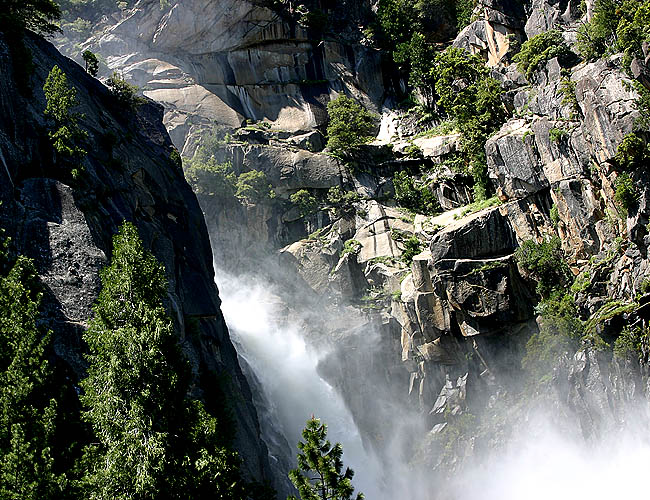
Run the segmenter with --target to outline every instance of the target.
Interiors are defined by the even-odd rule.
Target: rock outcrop
[[[372,110],[380,107],[384,92],[379,52],[356,43],[339,42],[314,38],[306,27],[279,11],[265,6],[265,2],[249,0],[195,0],[173,1],[163,8],[158,0],[140,0],[133,9],[125,11],[120,21],[107,27],[82,44],[105,58],[108,72],[118,71],[131,82],[141,87],[145,95],[165,106],[164,122],[175,145],[182,151],[190,138],[217,124],[235,129],[248,121],[266,121],[278,130],[305,131],[323,124],[326,119],[325,107],[331,96],[343,91],[353,94]]]
[[[563,67],[557,59],[545,60],[528,80],[510,61],[518,43],[550,29],[560,29],[567,44],[574,44],[579,21],[592,15],[593,3],[574,0],[482,0],[474,12],[474,20],[458,34],[452,45],[480,55],[504,90],[503,103],[510,117],[485,144],[487,171],[495,197],[473,206],[472,178],[452,161],[463,153],[463,138],[453,130],[438,134],[436,120],[385,105],[378,140],[359,148],[354,162],[347,164],[324,151],[324,107],[332,95],[344,90],[371,109],[380,110],[384,91],[378,52],[353,40],[316,38],[299,24],[251,0],[190,0],[160,10],[158,2],[143,1],[85,43],[165,107],[165,123],[175,143],[190,157],[201,143],[199,132],[217,123],[235,131],[214,153],[216,161],[231,161],[233,173],[263,171],[277,197],[261,202],[199,194],[219,264],[270,275],[286,287],[286,313],[306,316],[305,337],[330,353],[321,361],[320,373],[343,395],[367,446],[382,454],[390,454],[390,435],[405,436],[407,460],[438,469],[458,467],[474,453],[504,445],[504,434],[485,437],[486,430],[526,421],[535,410],[517,400],[524,389],[522,363],[529,339],[543,328],[535,285],[515,257],[523,242],[541,243],[558,236],[575,285],[568,290],[585,325],[584,335],[555,359],[544,394],[534,395],[589,440],[624,425],[622,417],[631,404],[648,397],[647,348],[636,367],[627,359],[616,358],[598,342],[614,343],[625,325],[647,326],[648,236],[648,175],[642,167],[627,173],[637,190],[625,211],[615,193],[622,172],[616,156],[619,145],[636,126],[638,97],[621,68],[621,55]],[[415,187],[427,188],[444,213],[424,216],[395,206],[402,194],[394,173],[407,172]],[[648,61],[647,45],[643,60],[636,58],[631,73],[645,85]],[[289,201],[298,190],[308,190],[314,205],[307,210]],[[136,205],[147,213],[153,203],[146,197]],[[452,447],[439,444],[448,436],[460,436]],[[388,408],[396,406],[402,419],[398,423]],[[102,260],[99,250],[86,258]],[[481,429],[473,420],[486,416]]]
[[[0,196],[0,220],[20,252],[34,259],[41,279],[46,286],[45,319],[52,330],[55,354],[68,368],[75,381],[84,376],[86,364],[81,334],[92,315],[92,307],[100,289],[99,270],[109,262],[113,234],[125,219],[136,225],[145,245],[165,267],[169,288],[166,306],[173,320],[184,350],[190,359],[195,379],[194,395],[205,400],[208,408],[223,412],[221,396],[228,400],[236,426],[235,446],[244,460],[247,476],[260,480],[272,480],[272,475],[248,383],[242,373],[220,309],[220,301],[215,284],[211,250],[204,220],[195,196],[184,179],[181,167],[171,159],[174,148],[162,123],[163,108],[149,100],[131,111],[120,104],[101,83],[86,74],[83,68],[63,56],[49,43],[35,36],[29,36],[25,41],[33,56],[34,70],[29,83],[32,90],[20,89],[30,97],[20,95],[13,76],[11,57],[4,40],[0,39]],[[45,99],[42,86],[54,64],[61,68],[76,91],[79,104],[73,111],[82,113],[79,125],[89,134],[83,145],[88,153],[80,162],[78,175],[73,177],[69,169],[55,162],[47,134],[48,124],[43,114]]]

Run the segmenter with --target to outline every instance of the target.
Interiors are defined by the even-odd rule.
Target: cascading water
[[[296,443],[301,439],[301,432],[308,418],[314,415],[329,426],[328,438],[332,443],[339,442],[343,445],[345,466],[351,467],[355,472],[353,483],[356,490],[364,493],[368,499],[389,499],[381,493],[382,480],[378,463],[373,455],[364,449],[359,432],[340,395],[317,374],[319,354],[309,348],[296,325],[286,319],[286,312],[283,305],[268,284],[256,282],[253,277],[236,277],[217,270],[217,281],[222,299],[222,310],[230,331],[239,353],[254,372],[261,385],[272,416],[284,436],[291,445],[293,456],[297,453]]]

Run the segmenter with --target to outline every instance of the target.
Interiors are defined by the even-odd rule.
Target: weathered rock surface
[[[379,52],[360,45],[311,39],[306,29],[257,2],[250,0],[175,0],[162,9],[158,0],[142,0],[116,24],[110,25],[82,45],[104,56],[109,70],[122,72],[128,80],[142,88],[145,95],[163,104],[165,108],[165,123],[177,148],[183,150],[189,136],[216,123],[235,128],[247,120],[272,122],[274,128],[294,131],[306,130],[323,124],[326,116],[325,106],[333,94],[346,90],[374,110],[381,104],[383,89]]]
[[[242,373],[220,310],[220,301],[213,279],[212,255],[204,221],[195,196],[185,181],[180,167],[169,159],[173,146],[162,124],[162,107],[151,102],[143,103],[135,113],[124,109],[98,81],[87,75],[83,69],[61,55],[47,42],[31,36],[26,40],[32,52],[35,69],[31,81],[34,97],[26,99],[19,95],[12,75],[12,65],[6,45],[0,40],[0,152],[3,166],[0,170],[1,219],[20,251],[35,260],[39,274],[47,289],[45,304],[47,319],[53,330],[55,352],[71,369],[77,378],[83,377],[85,367],[80,334],[92,315],[91,309],[100,288],[99,271],[110,258],[112,236],[124,219],[136,225],[145,245],[164,264],[169,285],[166,303],[184,349],[191,361],[196,380],[195,395],[206,400],[208,408],[215,403],[215,387],[221,375],[227,375],[231,382],[220,389],[227,395],[237,427],[235,444],[245,462],[245,469],[251,478],[272,480],[265,444],[260,439],[260,430],[248,383]],[[87,152],[78,180],[74,181],[66,167],[54,164],[44,116],[45,100],[42,88],[46,77],[55,63],[67,74],[69,83],[76,88],[82,128],[88,132]],[[109,134],[117,138],[115,145],[108,151],[102,145]],[[198,324],[198,335],[189,335],[189,323]]]

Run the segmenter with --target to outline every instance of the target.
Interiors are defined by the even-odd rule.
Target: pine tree
[[[311,417],[302,433],[304,442],[299,442],[298,468],[290,471],[289,476],[299,493],[301,500],[350,500],[354,492],[354,488],[351,483],[354,473],[350,468],[346,468],[344,473],[341,472],[343,467],[342,456],[343,451],[341,444],[337,442],[333,447],[327,439],[327,426],[318,419]],[[355,500],[363,500],[364,495],[360,493],[356,495]],[[288,500],[297,500],[292,495]]]
[[[351,156],[358,147],[372,140],[375,120],[378,118],[346,95],[342,94],[328,103],[327,108],[329,122],[327,129],[328,140],[327,146],[335,155],[344,156]]]
[[[43,88],[46,100],[46,107],[43,114],[55,123],[49,133],[50,139],[56,151],[64,157],[73,157],[80,158],[87,153],[78,144],[87,138],[87,133],[79,127],[78,122],[84,116],[78,113],[71,112],[72,108],[76,107],[79,103],[76,97],[76,89],[68,85],[67,76],[56,64],[49,73]]]
[[[82,54],[82,57],[85,63],[85,68],[87,73],[94,77],[96,77],[98,73],[99,67],[99,60],[93,52],[89,50],[85,50]]]
[[[86,449],[85,461],[90,473],[85,480],[89,497],[94,499],[215,498],[242,498],[238,458],[235,454],[219,446],[217,421],[207,413],[200,402],[186,399],[190,383],[189,366],[179,347],[172,323],[161,302],[167,291],[164,268],[143,246],[135,227],[129,223],[124,223],[115,237],[111,264],[100,273],[103,286],[94,310],[95,316],[84,337],[88,345],[88,376],[82,383],[82,401],[87,408],[84,416],[92,426],[99,443]]]
[[[45,351],[50,341],[50,334],[42,332],[38,325],[38,319],[41,296],[34,266],[31,260],[23,256],[14,259],[8,258],[6,241],[0,243],[0,353],[0,498],[8,500],[36,500],[60,498],[62,480],[53,473],[53,461],[50,450],[56,412],[56,402],[47,397],[45,386],[51,374]]]
[[[0,13],[0,31],[15,29],[29,29],[38,33],[49,34],[61,31],[56,22],[60,19],[61,13],[60,9],[55,0],[3,0],[2,10]]]

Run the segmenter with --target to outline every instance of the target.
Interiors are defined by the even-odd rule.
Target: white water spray
[[[277,418],[282,433],[291,445],[294,456],[297,452],[296,444],[301,438],[301,432],[309,418],[314,415],[328,425],[328,438],[332,443],[339,442],[343,445],[345,466],[351,467],[355,472],[353,483],[355,490],[363,492],[368,500],[379,500],[383,498],[380,489],[380,468],[374,457],[364,449],[359,433],[347,408],[336,391],[319,376],[316,369],[320,355],[307,346],[298,327],[286,318],[285,306],[272,292],[269,285],[257,282],[251,277],[237,278],[217,270],[217,281],[222,299],[222,310],[233,339],[238,346],[239,353],[251,367],[260,381],[267,399],[273,407],[269,409]]]
[[[316,368],[320,358],[326,354],[313,351],[304,340],[299,326],[290,320],[286,306],[273,292],[270,285],[257,281],[251,276],[234,277],[218,270],[217,278],[223,302],[222,309],[239,353],[251,367],[260,381],[280,431],[291,445],[293,456],[297,453],[296,444],[307,419],[313,414],[328,425],[330,441],[343,443],[344,463],[355,470],[354,487],[370,500],[393,500],[403,497],[413,500],[566,500],[589,498],[595,500],[643,497],[646,490],[645,470],[650,462],[650,439],[646,438],[647,418],[635,417],[639,424],[625,431],[616,432],[597,442],[586,443],[578,432],[560,433],[551,419],[539,414],[524,431],[515,436],[505,450],[490,454],[490,459],[462,473],[458,478],[431,484],[430,478],[419,476],[404,462],[382,467],[374,456],[363,447],[358,430],[340,395],[318,375]],[[395,408],[392,423],[398,423],[406,416]]]

